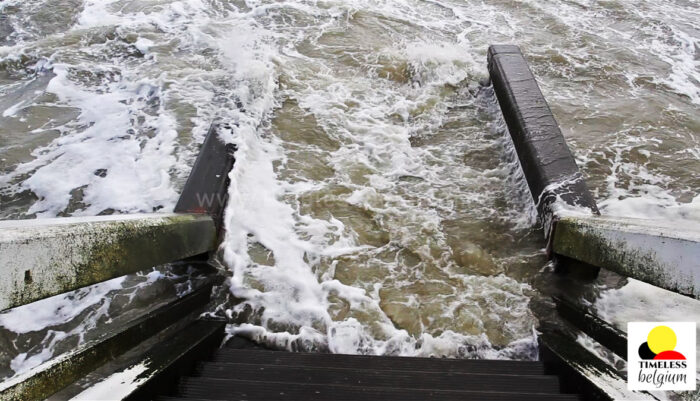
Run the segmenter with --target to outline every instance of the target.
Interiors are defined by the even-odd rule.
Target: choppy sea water
[[[677,220],[683,224],[700,224],[700,9],[694,1],[365,1],[273,1],[155,0],[113,1],[1,0],[0,5],[0,218],[9,219],[172,210],[209,124],[215,120],[232,123],[222,138],[237,145],[221,260],[230,275],[226,290],[243,302],[216,310],[232,320],[231,330],[278,347],[351,353],[530,359],[536,356],[535,328],[547,270],[539,225],[491,90],[479,84],[486,76],[486,48],[495,42],[520,44],[604,214]],[[3,342],[0,375],[19,373],[85,340],[83,330],[118,317],[125,308],[119,297],[138,293],[148,300],[176,292],[188,277],[165,270],[102,284],[40,303],[50,317],[42,327],[27,326],[28,306],[0,315]]]

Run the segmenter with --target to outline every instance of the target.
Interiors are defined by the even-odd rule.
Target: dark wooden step
[[[251,349],[268,350],[272,350],[262,345],[258,344],[251,340],[243,337],[238,336],[234,336],[226,342],[224,346],[228,348],[239,349]]]
[[[336,368],[307,366],[270,365],[235,363],[204,363],[199,366],[197,372],[200,377],[226,379],[230,378],[249,381],[270,381],[290,383],[325,384],[372,387],[413,388],[440,390],[494,391],[524,393],[560,393],[559,379],[555,376],[529,375],[473,374],[429,371],[387,370]]]
[[[138,376],[140,380],[124,388],[117,387],[109,394],[114,394],[114,398],[124,401],[135,401],[146,400],[157,394],[162,394],[171,390],[180,377],[191,372],[193,366],[199,358],[205,357],[216,350],[224,337],[224,329],[226,322],[222,320],[199,319],[156,345],[142,356],[132,367],[141,365],[146,367]],[[123,392],[117,394],[117,389]],[[129,393],[127,397],[125,393]]]
[[[436,371],[447,373],[470,373],[532,375],[544,374],[544,364],[534,361],[478,360],[434,358],[374,356],[334,354],[306,353],[222,348],[213,358],[212,362],[221,363],[241,363],[271,365],[307,366],[320,367],[384,370]]]
[[[178,397],[174,396],[159,396],[154,399],[154,401],[226,401],[221,399],[201,398]]]
[[[406,388],[383,388],[320,384],[309,384],[253,381],[230,379],[220,379],[197,377],[183,378],[179,388],[181,397],[217,400],[317,400],[350,401],[364,400],[369,401],[422,401],[426,400],[465,401],[471,400],[488,401],[504,400],[513,401],[567,401],[580,400],[577,396],[567,394],[519,393],[465,391],[433,390]]]

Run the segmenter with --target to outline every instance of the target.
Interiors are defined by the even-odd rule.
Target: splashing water
[[[678,0],[661,4],[624,1],[400,1],[124,0],[101,1],[7,0],[0,3],[0,212],[2,219],[171,210],[209,124],[216,119],[232,124],[221,138],[237,145],[236,163],[231,175],[222,260],[231,273],[227,285],[240,304],[222,306],[232,323],[230,330],[278,347],[335,352],[529,359],[536,356],[534,299],[541,296],[536,284],[545,259],[533,207],[491,90],[477,83],[486,76],[485,55],[489,43],[516,43],[521,45],[603,211],[608,214],[700,220],[700,133],[699,12],[692,1]],[[47,310],[57,310],[93,302],[59,297]],[[38,362],[55,353],[39,347],[32,350]],[[106,295],[117,281],[96,286]],[[5,330],[16,333],[18,328],[0,319]],[[18,348],[8,361],[25,352]],[[63,323],[78,315],[66,313]]]

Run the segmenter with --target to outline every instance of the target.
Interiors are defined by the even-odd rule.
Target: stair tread
[[[252,349],[267,350],[271,350],[263,345],[258,344],[253,341],[243,337],[235,336],[226,342],[225,347],[235,349]]]
[[[217,398],[195,398],[175,396],[159,396],[154,399],[154,401],[226,401],[225,399]]]
[[[400,370],[431,371],[475,373],[527,374],[531,375],[544,374],[544,365],[539,361],[485,360],[433,358],[386,356],[351,355],[341,354],[301,353],[275,351],[222,348],[212,357],[212,362],[221,363],[244,363],[270,365],[282,365],[370,369],[381,370]]]
[[[544,393],[523,393],[487,391],[451,390],[432,390],[425,389],[353,386],[329,384],[308,384],[281,382],[207,378],[199,377],[188,377],[183,379],[179,387],[179,395],[183,397],[228,400],[259,400],[282,399],[294,400],[298,399],[315,400],[354,401],[358,399],[383,401],[442,400],[469,400],[492,401],[499,400],[522,401],[552,401],[556,400],[567,401],[580,400],[579,396],[568,394]]]
[[[406,387],[428,389],[495,391],[524,393],[531,392],[545,392],[558,393],[560,389],[558,376],[468,373],[432,371],[359,369],[327,367],[253,364],[239,363],[201,363],[197,370],[199,377],[256,381],[270,381],[292,383],[355,385],[370,387]]]

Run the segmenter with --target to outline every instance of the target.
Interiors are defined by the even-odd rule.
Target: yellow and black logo
[[[641,344],[638,350],[638,354],[642,360],[686,360],[686,357],[682,354],[674,350],[677,343],[677,337],[674,331],[667,326],[657,326],[650,331],[647,337],[647,341]]]

